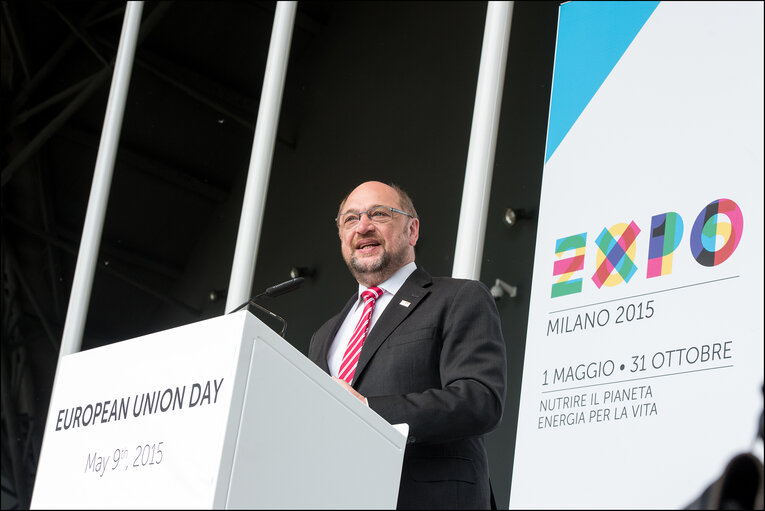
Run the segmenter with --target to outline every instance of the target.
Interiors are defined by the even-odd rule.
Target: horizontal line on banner
[[[605,385],[609,385],[656,378],[692,373],[696,372],[713,370],[733,367],[732,363],[731,365],[713,367],[665,374],[649,376],[610,382],[605,382],[566,388],[564,389],[559,389],[543,391],[542,394],[566,391],[592,387]]]
[[[598,302],[572,307],[570,308],[557,310],[548,312],[548,314],[553,314],[572,310],[582,308],[618,301],[644,296],[670,291],[691,287],[727,280],[740,277],[738,274],[733,276],[707,281],[671,288],[640,294],[600,302]]]

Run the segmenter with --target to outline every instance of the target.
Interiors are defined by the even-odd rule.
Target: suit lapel
[[[371,358],[399,324],[405,320],[418,304],[429,292],[427,288],[432,282],[430,275],[419,267],[409,277],[393,298],[368,334],[361,351],[358,364],[354,374],[354,384],[358,381]],[[402,301],[410,302],[408,306],[402,305]]]
[[[334,323],[328,331],[328,333],[324,338],[318,339],[319,343],[317,352],[319,355],[319,360],[313,361],[326,372],[329,373],[329,369],[327,357],[333,341],[339,329],[352,306],[358,301],[358,293],[355,293],[348,301],[343,309],[334,319]]]

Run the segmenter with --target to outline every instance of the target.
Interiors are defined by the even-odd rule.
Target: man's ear
[[[408,230],[409,244],[413,247],[415,246],[418,240],[419,236],[419,219],[413,218],[410,223]]]

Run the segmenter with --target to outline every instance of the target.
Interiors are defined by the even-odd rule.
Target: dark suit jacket
[[[488,464],[483,435],[496,427],[501,419],[506,389],[506,352],[496,305],[486,286],[476,281],[438,277],[434,278],[419,267],[406,281],[367,335],[354,376],[353,387],[368,399],[369,406],[391,424],[408,423],[410,430],[404,460],[397,508],[404,509],[488,508],[491,495]],[[327,353],[343,319],[357,298],[355,294],[339,314],[329,320],[312,336],[308,357],[328,373]],[[408,307],[401,304],[402,299],[411,303]]]

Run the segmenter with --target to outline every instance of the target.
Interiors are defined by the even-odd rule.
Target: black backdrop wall
[[[252,294],[289,278],[293,266],[309,273],[299,291],[263,302],[288,321],[286,339],[305,354],[312,331],[341,306],[356,287],[342,261],[333,219],[340,199],[358,183],[370,179],[398,183],[411,194],[422,220],[416,260],[433,274],[451,274],[487,2],[305,2],[299,3]],[[142,38],[137,53],[83,344],[87,349],[223,314],[275,2],[145,2]],[[2,202],[3,335],[2,344],[2,508],[28,507],[109,87],[111,75],[89,88],[116,53],[125,2],[82,2],[48,3],[3,1],[2,48],[3,173]],[[518,288],[518,296],[498,299],[508,351],[509,391],[502,425],[488,436],[493,483],[499,507],[508,507],[512,464],[559,2],[515,2],[481,278],[490,287],[497,277]],[[521,214],[518,223],[510,228],[502,220],[508,207]]]

